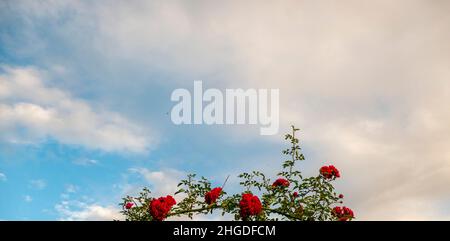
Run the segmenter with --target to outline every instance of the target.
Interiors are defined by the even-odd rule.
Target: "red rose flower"
[[[277,179],[272,185],[274,187],[288,187],[290,184],[288,180],[281,178]]]
[[[242,195],[242,198],[239,203],[240,209],[240,214],[243,219],[244,219],[250,216],[254,216],[260,214],[262,210],[262,206],[260,201],[258,197],[250,193],[246,193]]]
[[[154,220],[160,221],[164,220],[172,207],[172,206],[176,204],[176,202],[172,196],[169,195],[165,197],[161,197],[157,199],[153,199],[150,203],[150,213]]]
[[[127,204],[126,202],[125,208],[127,209],[131,209],[132,208],[134,204],[130,202],[128,202]]]
[[[205,202],[209,205],[210,205],[216,202],[216,201],[219,197],[222,191],[222,188],[218,187],[215,188],[205,194]]]
[[[298,192],[294,192],[293,195],[294,198],[298,197]]]
[[[328,166],[324,166],[320,168],[320,174],[326,178],[326,179],[339,178],[340,176],[339,170],[332,165]]]
[[[332,215],[336,217],[339,221],[346,221],[354,218],[354,214],[352,210],[351,209],[344,206],[345,207],[337,207],[333,208],[332,213]]]

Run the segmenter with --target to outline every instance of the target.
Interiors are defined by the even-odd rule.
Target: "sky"
[[[301,141],[306,160],[300,167],[305,175],[316,175],[321,165],[334,164],[343,175],[336,183],[337,190],[345,195],[345,204],[353,209],[358,220],[450,220],[450,109],[447,105],[450,101],[450,3],[446,1],[407,0],[391,1],[325,1],[108,1],[4,0],[0,5],[0,220],[104,220],[121,219],[118,204],[123,196],[135,193],[147,185],[157,196],[173,193],[179,180],[189,173],[203,175],[219,186],[231,174],[227,188],[239,192],[237,173],[257,169],[274,175],[282,162],[283,136],[292,124],[301,129]],[[167,114],[175,104],[170,99],[172,91],[179,88],[193,89],[194,80],[202,80],[204,88],[280,89],[280,129],[277,135],[261,136],[256,125],[174,125]]]

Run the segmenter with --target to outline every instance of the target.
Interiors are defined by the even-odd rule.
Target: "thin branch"
[[[221,190],[223,190],[230,176],[231,175],[228,175],[225,180],[221,188],[223,189]]]

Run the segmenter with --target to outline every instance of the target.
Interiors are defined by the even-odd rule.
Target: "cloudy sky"
[[[281,150],[284,146],[282,135],[293,124],[300,128],[303,147],[307,160],[300,165],[306,175],[315,175],[322,164],[335,164],[344,176],[335,185],[346,197],[346,204],[354,209],[359,220],[450,220],[450,67],[450,3],[446,1],[409,0],[391,1],[136,1],[0,1],[0,197],[0,219],[23,220],[91,220],[120,218],[117,212],[121,197],[148,185],[158,195],[172,192],[178,180],[188,173],[194,172],[207,177],[218,185],[230,174],[229,188],[239,192],[236,176],[240,172],[258,169],[273,174],[283,159]],[[205,88],[276,88],[280,90],[280,132],[273,136],[260,136],[257,126],[174,125],[167,114],[175,104],[169,100],[173,90],[179,88],[193,89],[193,80],[202,80]]]

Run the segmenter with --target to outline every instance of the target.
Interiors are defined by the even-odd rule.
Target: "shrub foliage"
[[[274,182],[261,171],[255,171],[248,173],[243,173],[238,176],[241,180],[242,193],[228,194],[225,187],[225,183],[220,187],[212,187],[210,181],[203,177],[197,178],[196,174],[190,174],[178,184],[178,191],[173,194],[178,200],[178,204],[171,195],[156,198],[151,196],[151,191],[145,187],[137,197],[126,196],[121,204],[122,212],[128,221],[161,221],[171,217],[178,217],[182,216],[190,218],[197,214],[211,214],[215,211],[220,211],[222,215],[231,214],[235,220],[255,221],[278,220],[305,221],[348,221],[354,218],[353,210],[344,206],[340,206],[343,202],[343,195],[335,192],[333,181],[340,177],[340,172],[333,165],[320,167],[317,176],[309,177],[303,177],[301,172],[296,169],[298,162],[306,160],[299,144],[299,140],[296,136],[297,130],[293,125],[291,133],[285,135],[285,140],[290,143],[290,147],[281,152],[287,157],[282,166]]]

